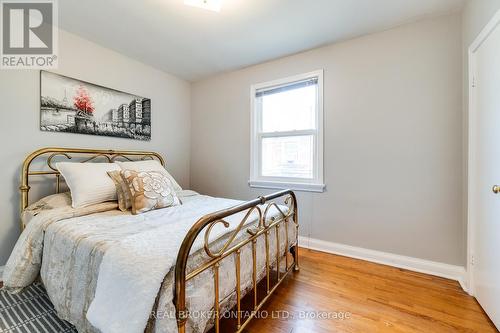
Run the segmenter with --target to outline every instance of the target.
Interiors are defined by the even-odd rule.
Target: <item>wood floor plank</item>
[[[412,333],[473,332],[481,333],[498,332],[475,299],[464,292],[456,281],[350,258],[305,249],[301,249],[301,270],[289,276],[263,308],[269,317],[254,319],[247,327],[246,332],[310,333],[349,332],[357,333],[374,332],[408,332]],[[330,318],[324,319],[304,319],[306,315],[313,316],[322,314]],[[335,314],[350,314],[349,318],[335,319]]]

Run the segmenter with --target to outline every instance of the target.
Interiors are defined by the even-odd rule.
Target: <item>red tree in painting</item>
[[[81,111],[86,113],[88,115],[92,115],[95,109],[94,110],[93,102],[87,91],[84,86],[80,86],[77,90],[76,94],[73,100],[74,102],[74,107]]]

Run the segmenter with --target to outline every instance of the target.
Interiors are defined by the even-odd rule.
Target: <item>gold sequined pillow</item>
[[[132,214],[139,214],[156,209],[179,205],[181,203],[174,190],[171,180],[163,173],[156,171],[139,172],[131,170],[121,170],[121,175],[128,188],[131,201]]]
[[[122,211],[126,211],[131,207],[131,203],[130,192],[127,185],[123,179],[121,175],[121,171],[109,171],[108,174],[113,181],[114,182],[117,194],[119,209]]]

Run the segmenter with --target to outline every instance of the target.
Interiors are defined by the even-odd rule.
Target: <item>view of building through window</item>
[[[309,135],[305,136],[296,136],[284,137],[264,138],[262,142],[262,175],[268,177],[280,177],[303,178],[309,179],[313,178],[313,137]]]
[[[314,173],[314,136],[304,130],[316,130],[317,84],[311,84],[297,86],[292,83],[290,89],[283,88],[275,93],[264,94],[261,98],[262,116],[261,167],[261,175],[265,177],[279,177],[313,179]]]

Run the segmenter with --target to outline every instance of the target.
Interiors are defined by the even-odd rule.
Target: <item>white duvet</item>
[[[147,220],[154,224],[159,224],[158,227],[126,238],[106,251],[101,264],[95,297],[87,313],[88,320],[97,328],[104,332],[117,333],[129,332],[134,333],[143,332],[163,279],[175,263],[178,251],[185,235],[195,221],[209,213],[236,205],[241,202],[233,200],[198,196],[193,199],[185,201],[183,205],[163,210],[159,210],[143,216]],[[212,230],[213,240],[227,232],[234,229],[243,218],[245,214],[239,213],[227,219],[231,226],[227,229],[220,223]],[[193,252],[203,247],[203,237],[199,237],[193,246]],[[136,217],[131,215],[127,217],[133,222]]]

